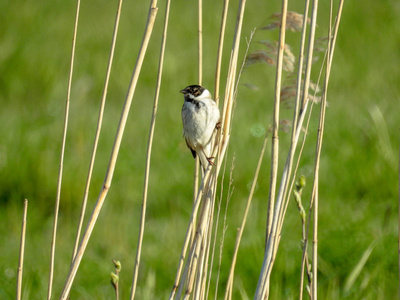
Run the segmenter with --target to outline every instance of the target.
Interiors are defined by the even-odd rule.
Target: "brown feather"
[[[185,141],[188,148],[190,149],[194,159],[195,157],[196,159],[196,151],[191,148],[189,144],[187,139],[185,137]]]

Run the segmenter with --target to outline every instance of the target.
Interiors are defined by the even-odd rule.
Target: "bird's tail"
[[[211,142],[210,142],[201,150],[197,153],[199,157],[201,165],[203,169],[203,174],[210,164],[209,158],[210,158],[212,154],[211,151]]]
[[[197,154],[200,160],[201,165],[203,170],[203,174],[207,168],[208,167],[210,163],[209,162],[208,157],[204,151],[199,151]]]

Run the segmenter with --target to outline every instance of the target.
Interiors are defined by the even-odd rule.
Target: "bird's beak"
[[[184,89],[180,90],[180,92],[181,93],[185,94],[187,92],[185,91],[187,90]]]

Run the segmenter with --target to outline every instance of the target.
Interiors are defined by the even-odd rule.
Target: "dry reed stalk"
[[[313,205],[313,240],[312,263],[313,278],[312,279],[312,299],[317,300],[317,266],[318,234],[318,208],[319,200],[318,193],[319,171],[320,160],[325,122],[326,100],[333,55],[334,47],[334,43],[337,37],[337,32],[340,21],[343,4],[343,0],[339,3],[339,8],[332,41],[331,29],[332,17],[332,9],[333,3],[331,1],[328,44],[327,55],[326,71],[320,111],[320,119],[318,127],[317,145],[316,149],[314,173],[314,180],[311,204]],[[331,39],[333,44],[331,46]]]
[[[224,105],[222,113],[222,118],[220,134],[219,142],[220,144],[220,148],[219,157],[223,157],[227,147],[229,139],[231,126],[231,120],[232,110],[234,98],[234,94],[236,79],[236,72],[238,56],[241,33],[243,18],[244,11],[246,2],[245,0],[240,0],[239,5],[237,19],[234,37],[229,66],[227,78],[227,82],[225,90],[225,98]],[[222,161],[222,159],[218,161],[217,168],[218,172]]]
[[[22,277],[23,273],[24,255],[25,245],[26,229],[27,215],[28,201],[26,198],[24,201],[24,205],[22,223],[21,229],[20,244],[19,260],[17,272],[17,276],[16,295],[16,300],[20,300],[22,295]]]
[[[202,80],[203,52],[202,39],[203,41],[202,34],[202,0],[198,0],[198,84],[202,86]],[[194,203],[197,196],[199,185],[199,178],[200,160],[198,156],[196,156],[195,161],[194,175],[193,186],[193,203]],[[193,239],[196,231],[193,231],[192,235],[192,239]],[[193,230],[194,230],[196,226],[194,222]],[[192,245],[193,240],[191,242]],[[196,220],[193,221],[196,222]]]
[[[72,78],[74,66],[75,53],[77,32],[78,26],[80,7],[80,0],[78,0],[77,3],[76,13],[71,53],[70,67],[68,83],[66,104],[65,105],[64,125],[63,132],[62,145],[61,149],[59,169],[57,185],[57,193],[54,212],[54,217],[52,237],[51,247],[48,288],[47,299],[49,300],[51,299],[54,271],[55,251],[58,219],[60,200],[62,180],[64,158],[66,139],[67,132],[68,128],[69,112],[71,91],[72,83]]]
[[[304,119],[305,113],[308,103],[308,98],[310,82],[311,69],[313,54],[317,13],[317,7],[318,1],[313,1],[313,8],[308,46],[307,61],[305,73],[305,79],[303,84],[302,101],[300,112],[300,116],[299,123],[293,129],[292,138],[292,142],[290,146],[290,153],[288,157],[282,177],[281,185],[278,196],[277,202],[282,208],[281,203],[283,203],[283,209],[279,208],[278,219],[279,225],[278,234],[275,235],[274,248],[275,246],[274,255],[276,255],[280,234],[285,214],[285,208],[289,200],[287,193],[292,167],[294,154],[298,140],[298,136]],[[294,124],[296,124],[297,112],[299,103],[296,101],[295,107]],[[296,130],[298,132],[293,140],[293,134]],[[301,86],[300,81],[298,78],[298,87]],[[299,95],[296,95],[296,99],[298,99]],[[306,25],[305,21],[303,24]],[[271,269],[272,271],[272,264]]]
[[[283,59],[285,40],[286,27],[287,11],[287,0],[282,0],[282,7],[280,28],[279,47],[277,57],[277,61],[275,83],[275,94],[273,115],[272,128],[272,136],[271,159],[270,184],[269,188],[268,205],[268,210],[266,232],[266,244],[267,242],[267,238],[270,236],[272,227],[273,213],[275,205],[275,199],[277,179],[278,166],[279,148],[279,137],[278,133],[279,127],[279,112],[280,106],[281,84],[282,71],[283,63]]]
[[[234,273],[237,257],[238,252],[242,236],[250,207],[255,189],[264,154],[268,138],[268,133],[264,139],[263,145],[261,151],[256,169],[253,180],[249,195],[247,201],[245,210],[244,215],[242,219],[242,223],[238,231],[237,238],[235,244],[230,271],[226,287],[224,300],[231,299],[232,294],[233,282]]]
[[[105,81],[103,91],[100,107],[96,132],[89,167],[85,188],[80,215],[78,227],[76,235],[74,248],[72,258],[72,262],[75,257],[79,243],[82,228],[85,215],[87,202],[92,174],[96,155],[98,143],[100,135],[101,130],[104,111],[108,87],[112,66],[113,59],[114,55],[115,47],[117,37],[121,10],[123,0],[119,0],[116,15],[113,34],[111,48],[107,68]]]
[[[210,170],[210,166],[206,170],[199,189],[199,193],[197,195],[196,200],[193,206],[191,217],[189,222],[186,235],[182,249],[180,259],[178,266],[176,277],[174,283],[169,299],[172,300],[176,295],[177,290],[181,281],[181,278],[185,278],[185,275],[182,275],[182,271],[183,265],[185,261],[187,249],[190,241],[193,230],[194,224],[194,220],[196,219],[200,204],[205,188],[209,183],[211,173]],[[214,153],[217,151],[214,149]]]
[[[288,170],[289,175],[291,172],[295,149],[298,141],[299,136],[307,109],[308,102],[306,102],[306,106],[302,108],[299,115],[300,100],[302,93],[301,89],[303,85],[302,75],[305,39],[307,23],[311,23],[308,17],[309,1],[307,0],[305,4],[304,15],[302,27],[302,33],[300,45],[299,58],[297,81],[295,95],[295,103],[293,120],[292,137],[287,165],[285,167],[283,178],[287,179],[290,177],[285,175]],[[279,218],[280,222],[278,231],[280,232],[282,228],[285,214],[288,206],[289,200],[286,196],[291,194],[300,160],[306,140],[306,135],[304,135],[303,142],[297,158],[297,163],[294,170],[290,187],[288,189],[286,184],[284,196],[285,200],[283,211],[281,210]],[[303,255],[300,279],[300,289],[299,294],[301,300],[303,295],[304,273],[304,264],[306,263],[305,256],[307,248],[307,244],[305,243]],[[312,108],[312,104],[311,106],[305,132],[307,131],[311,116]],[[315,87],[314,92],[315,93],[319,90]],[[321,72],[318,81],[321,75]],[[314,94],[313,98],[315,98]]]
[[[194,238],[194,244],[198,247],[192,247],[189,256],[193,258],[190,262],[191,267],[186,280],[188,283],[186,288],[185,297],[189,297],[194,285],[195,285],[199,288],[193,292],[193,299],[199,299],[204,292],[201,288],[206,280],[206,272],[203,271],[207,269],[205,265],[208,261],[209,250],[208,252],[209,244],[210,227],[212,224],[212,217],[215,198],[215,186],[216,179],[215,170],[214,168],[209,184],[205,186],[205,192],[201,201],[201,207],[198,219],[198,225],[196,230],[196,234]],[[198,256],[201,260],[197,259]]]
[[[213,196],[214,192],[211,188],[207,190],[206,198],[202,200],[202,207],[199,218],[199,223],[197,228],[193,247],[191,251],[194,251],[191,255],[193,259],[191,261],[191,267],[188,274],[188,285],[187,285],[184,299],[188,299],[192,292],[194,286],[197,285],[198,289],[194,291],[193,295],[193,299],[199,299],[201,294],[200,289],[202,285],[203,273],[204,264],[206,259],[205,257],[207,245],[209,228],[209,222],[211,218],[211,214],[213,203]],[[210,186],[213,186],[212,182],[215,181],[215,173],[213,173],[211,181]]]
[[[235,79],[240,37],[244,11],[245,1],[243,0],[239,5],[235,36],[231,54],[231,60],[229,66],[227,85],[225,96],[224,107],[222,114],[222,126],[218,136],[219,141],[219,147],[214,147],[212,156],[216,158],[216,167],[211,172],[211,164],[205,171],[189,223],[185,240],[182,251],[174,286],[169,299],[179,299],[184,288],[184,283],[187,282],[187,286],[184,299],[188,299],[191,295],[192,289],[196,280],[198,285],[204,286],[201,278],[203,274],[201,270],[205,268],[198,266],[199,260],[203,255],[202,250],[207,252],[208,246],[205,242],[209,240],[206,235],[209,230],[207,227],[211,222],[210,221],[215,200],[215,182],[218,175],[224,154],[229,140],[230,124],[235,84]],[[185,262],[186,253],[194,222],[197,216],[200,200],[202,203],[202,208],[198,220],[197,230],[187,259],[185,268],[182,274],[183,263]],[[194,297],[195,299],[203,297],[205,291],[199,291]],[[204,257],[203,263],[207,262],[209,257]],[[209,174],[213,171],[213,175]]]
[[[198,0],[198,8],[197,12],[198,16],[198,84],[202,86],[202,80],[203,52],[203,42],[202,33],[203,29],[202,22],[202,14],[203,16],[202,9],[203,5],[202,4],[202,0]]]
[[[202,53],[203,55],[202,40],[202,0],[198,0],[198,84],[202,86],[202,68],[203,64],[202,59],[203,61]],[[194,171],[193,184],[193,206],[196,200],[199,188],[200,159],[199,156],[196,156],[195,161]],[[192,232],[190,238],[190,248],[193,244],[196,231],[196,219],[193,220]],[[201,170],[202,177],[204,175],[203,170]]]
[[[306,225],[305,233],[303,237],[303,241],[301,268],[300,278],[299,295],[299,299],[302,299],[303,295],[304,277],[304,273],[306,269],[307,271],[309,267],[308,258],[308,252],[307,254],[308,245],[309,221],[308,221]],[[303,137],[302,145],[301,145],[298,157],[293,176],[292,184],[290,188],[289,194],[291,193],[299,164],[300,162],[301,155],[303,152],[307,136],[306,137],[306,133]],[[307,133],[308,132],[309,124],[311,117],[313,108],[313,104],[312,103],[309,111],[307,123],[305,127],[305,132]],[[285,209],[285,213],[287,211],[286,210],[287,206]],[[281,224],[281,228],[282,226],[284,224]]]
[[[204,276],[203,291],[204,289],[202,300],[209,294],[209,290],[211,281],[213,267],[215,250],[215,243],[218,230],[218,226],[220,213],[220,207],[221,201],[218,201],[218,207],[217,212],[215,220],[216,220],[214,228],[214,234],[213,231],[213,226],[214,222],[213,222],[215,210],[215,202],[214,204],[210,220],[209,229],[209,235],[207,252],[207,256],[209,259],[209,263],[207,260],[207,264],[205,267]],[[216,192],[218,182],[215,179],[214,184],[214,189]],[[211,258],[209,257],[211,252]]]
[[[252,39],[255,31],[253,30],[250,35],[250,37],[248,41],[247,42],[247,47],[244,55],[244,59],[237,77],[236,87],[235,88],[235,92],[233,92],[234,97],[236,100],[238,86],[239,84],[240,77],[242,73],[246,63],[246,59],[250,45]],[[217,296],[218,285],[219,273],[218,274],[217,279],[215,296]],[[218,223],[219,219],[219,214],[220,208],[219,206],[218,213],[218,214],[215,227],[217,228]],[[214,240],[213,251],[213,255],[214,255],[215,248],[216,234],[215,235]],[[209,274],[209,277],[211,277],[212,269],[212,264],[213,263],[211,262]],[[229,195],[229,190],[228,193],[227,199],[227,204],[228,206],[230,196]],[[231,177],[234,166],[234,163],[232,163],[231,172]],[[222,197],[223,186],[221,183],[221,199]],[[210,281],[209,281],[207,289],[207,295],[209,289]],[[215,185],[214,187],[216,191],[216,188],[217,182],[215,180]],[[221,245],[224,238],[224,233],[223,234],[221,243]],[[225,212],[225,216],[224,223],[226,220],[226,210]],[[224,169],[226,166],[226,160],[225,162]],[[231,185],[232,178],[230,179],[230,183]],[[233,114],[233,110],[232,109],[231,114]],[[222,177],[221,182],[223,182],[223,178]],[[225,222],[224,224],[224,228],[225,228]],[[212,260],[213,261],[213,257],[212,255]],[[220,202],[219,205],[220,207]]]
[[[307,249],[307,242],[306,244],[308,233],[308,225],[305,234],[303,237],[303,252],[301,268],[300,281],[299,295],[299,299],[302,299],[303,294],[304,276],[304,272],[307,272],[307,276],[312,273],[309,269]],[[295,183],[297,172],[307,136],[305,133],[298,155],[296,165],[293,172],[291,184],[288,190],[288,195],[292,194],[293,187]],[[313,96],[309,95],[309,100],[311,100],[311,104],[310,109],[308,113],[308,119],[305,127],[303,132],[308,133],[308,129],[311,118],[314,101],[312,99],[316,98],[315,94],[320,90],[316,88]],[[301,128],[302,130],[303,119],[301,119],[305,117],[304,110],[298,121],[297,131],[296,144]],[[282,216],[284,216],[288,207],[289,201],[285,202],[285,207],[282,212]],[[318,87],[322,74],[323,66],[320,71],[316,86]],[[279,229],[280,231],[282,228],[284,219],[282,217]],[[296,96],[296,105],[298,105],[299,97]],[[323,61],[326,62],[326,54]],[[300,91],[300,85],[297,91]],[[308,8],[305,9],[308,11]],[[305,34],[305,31],[302,33]],[[307,108],[307,102],[306,105]]]
[[[278,165],[279,145],[278,135],[279,123],[280,94],[281,88],[281,81],[283,61],[283,56],[285,40],[287,5],[287,0],[282,0],[282,6],[281,19],[279,43],[279,48],[277,62],[275,82],[275,96],[273,117],[272,138],[271,163],[270,188],[268,200],[268,211],[266,237],[267,235],[266,244],[266,250],[262,269],[257,286],[255,297],[255,299],[263,299],[268,296],[269,284],[269,279],[267,276],[268,267],[267,263],[271,261],[273,252],[271,250],[272,244],[267,242],[274,238],[273,226],[273,219],[277,219],[272,215],[275,205],[275,193],[276,189]]]
[[[336,17],[333,34],[332,35],[332,39],[330,49],[330,56],[328,60],[329,62],[328,67],[329,65],[329,69],[331,68],[332,64],[333,56],[335,48],[337,36],[338,34],[339,26],[341,18],[344,2],[344,0],[340,0]],[[328,74],[328,83],[329,81],[330,71]]]
[[[272,217],[271,230],[268,236],[264,261],[255,297],[255,299],[261,299],[268,298],[269,290],[269,278],[272,270],[273,264],[278,247],[280,238],[281,225],[283,221],[285,209],[289,200],[287,193],[289,184],[295,149],[297,144],[298,136],[295,131],[300,132],[301,124],[296,122],[298,106],[298,99],[295,104],[294,124],[298,125],[292,128],[292,141],[289,153],[282,176],[281,183],[274,210]],[[303,89],[300,113],[301,118],[300,119],[301,123],[308,101],[308,92],[310,79],[313,50],[317,13],[317,9],[318,1],[313,1],[313,7],[309,39],[307,61]],[[282,28],[283,26],[283,12],[282,14]],[[301,81],[298,77],[298,86]],[[304,27],[303,29],[303,37],[304,35]],[[303,21],[303,26],[306,24]]]
[[[210,202],[203,199],[202,204],[202,208],[200,213],[199,222],[197,226],[195,236],[189,252],[188,260],[186,263],[184,274],[185,275],[182,279],[176,296],[176,300],[180,298],[184,289],[185,291],[184,299],[187,299],[191,294],[193,288],[199,257],[201,257],[200,252],[200,248],[202,247],[204,235],[205,227],[204,207],[208,206]]]
[[[198,3],[198,84],[202,86],[202,30],[202,0],[199,0]],[[195,159],[195,163],[193,185],[193,203],[194,203],[197,196],[199,185],[199,175],[200,163],[198,155]],[[193,239],[195,232],[193,231],[191,235]],[[195,224],[194,222],[193,230],[196,230],[195,229]],[[191,245],[193,241],[193,240],[190,243]],[[196,222],[196,220],[193,221]]]
[[[311,208],[307,224],[306,234],[305,234],[303,251],[302,260],[302,264],[301,269],[302,271],[300,279],[300,286],[299,299],[302,299],[303,293],[304,278],[304,274],[305,266],[308,266],[307,251],[308,235],[310,223],[311,213]],[[324,59],[327,63],[327,68],[329,68],[329,72],[327,74],[326,72],[324,88],[327,87],[330,72],[330,68],[332,61],[332,55],[334,48],[332,44],[328,44],[327,53],[328,51],[331,53],[329,58],[325,58],[329,55],[326,54]],[[333,36],[333,42],[335,42],[338,30],[338,27],[340,19],[343,4],[343,0],[339,5],[337,20],[336,20],[334,33]],[[289,190],[289,195],[293,187],[297,169],[299,164],[301,154],[305,143],[306,136],[305,134],[298,158],[297,164],[295,169],[291,186]],[[307,125],[305,131],[306,133],[308,130],[308,126],[311,116],[312,105],[311,107],[308,119]],[[286,211],[288,201],[284,210],[283,216]],[[281,230],[283,219],[280,225],[280,230]],[[321,76],[321,72],[318,79],[318,83]],[[300,124],[303,122],[300,118],[299,123]],[[316,262],[313,268],[316,270]],[[317,286],[314,280],[314,287]],[[314,289],[314,294],[316,294],[315,287]],[[315,258],[314,262],[318,261]],[[312,197],[311,202],[314,201]],[[331,41],[331,38],[327,39]],[[318,92],[315,89],[314,92]],[[315,250],[314,253],[318,253]],[[312,207],[312,204],[309,205]],[[313,230],[316,232],[316,229]],[[306,271],[309,273],[309,270]],[[313,239],[316,240],[316,238]]]
[[[63,300],[67,299],[70,290],[90,237],[100,212],[105,200],[112,181],[114,171],[127,119],[138,79],[144,58],[153,28],[158,8],[156,7],[157,1],[155,0],[151,0],[147,22],[142,42],[128,91],[123,109],[109,163],[103,186],[98,197],[98,199],[93,211],[82,239],[75,258],[72,264],[60,298]]]
[[[193,178],[193,204],[195,203],[199,188],[199,177],[200,161],[198,156],[196,156],[195,161],[194,171]],[[196,220],[194,220],[194,223],[192,235],[191,234],[192,239],[194,238],[196,225]],[[193,240],[191,240],[190,244],[192,244]]]
[[[206,295],[209,295],[209,293],[211,282],[211,278],[214,260],[215,251],[216,247],[217,234],[220,216],[222,198],[223,196],[223,184],[225,175],[227,160],[225,160],[224,165],[224,169],[222,173],[222,177],[220,180],[221,183],[220,188],[220,198],[218,203],[218,207],[216,220],[215,225],[215,232],[213,242],[213,246],[211,259],[207,286]],[[215,283],[215,300],[217,297],[220,271],[222,258],[222,251],[226,228],[226,218],[227,210],[229,202],[229,191],[230,185],[228,189],[228,194],[226,204],[222,234],[220,241],[219,254],[220,254],[219,259],[218,269],[217,276]],[[234,167],[234,163],[232,163],[231,170],[231,176]],[[230,184],[232,180],[230,177]],[[234,157],[233,160],[234,162]]]
[[[313,59],[314,48],[315,34],[316,24],[318,9],[318,0],[313,0],[311,17],[311,21],[309,37],[308,46],[307,60],[305,72],[305,76],[303,92],[302,97],[303,95],[301,109],[302,110],[308,100],[310,81],[311,71]]]
[[[230,132],[231,128],[231,117],[233,113],[233,103],[236,96],[235,91],[237,87],[236,82],[236,73],[238,57],[241,32],[246,1],[244,0],[239,3],[237,20],[231,57],[231,61],[229,65],[228,77],[226,90],[225,97],[223,114],[222,123],[223,124],[218,138],[220,147],[218,148],[220,154],[218,157],[216,175],[217,177],[228,145]],[[214,200],[215,198],[215,192],[214,194]],[[248,47],[246,51],[247,54]],[[224,9],[225,12],[225,6]]]
[[[250,33],[250,38],[248,42],[247,40],[247,47],[244,55],[244,59],[239,72],[238,73],[235,89],[233,93],[235,99],[236,99],[238,86],[239,84],[240,77],[243,71],[245,65],[246,59],[250,45],[252,39],[254,35],[254,30]],[[213,259],[215,248],[216,233],[215,233],[213,249],[210,267],[209,274],[209,278],[211,277],[212,269]],[[212,220],[214,209],[214,203],[213,203],[211,214],[209,231],[210,231],[209,235],[211,236],[208,238],[211,239],[212,225]],[[215,228],[217,228],[219,217],[219,209],[218,212]],[[209,252],[211,244],[209,239],[208,245],[207,243],[207,251]],[[214,190],[218,189],[217,188],[217,182],[215,179],[214,184]],[[207,290],[207,294],[208,294],[210,282],[209,280]],[[221,188],[221,198],[222,196],[222,186]],[[208,274],[204,273],[204,277],[208,276],[206,275]],[[233,110],[232,109],[231,114],[233,114]],[[207,253],[207,258],[209,254],[210,253]],[[233,170],[233,166],[232,164],[232,168]]]
[[[150,169],[151,155],[157,112],[162,76],[166,41],[168,28],[169,18],[170,4],[171,0],[167,0],[165,11],[164,26],[161,44],[156,87],[154,100],[153,109],[148,142],[147,148],[146,163],[144,181],[143,194],[141,216],[140,226],[138,239],[137,252],[135,262],[130,299],[133,300],[135,296],[136,287],[140,261],[141,251],[144,232],[147,203],[148,188]]]
[[[206,285],[207,279],[211,277],[212,263],[210,265],[210,269],[208,273],[208,267],[210,259],[211,240],[213,231],[214,215],[215,205],[217,186],[217,178],[214,173],[214,179],[211,185],[210,194],[213,198],[211,200],[211,205],[208,214],[207,226],[207,230],[205,239],[205,248],[203,258],[203,263],[201,267],[201,272],[198,273],[201,275],[200,281],[201,283],[201,287],[197,293],[194,299],[204,299],[206,296]]]
[[[318,128],[316,151],[315,157],[314,176],[314,180],[313,184],[312,193],[313,200],[310,201],[313,207],[313,220],[312,263],[311,299],[317,300],[318,296],[317,292],[318,272],[317,268],[318,262],[318,217],[319,195],[318,189],[319,185],[319,175],[320,157],[321,153],[323,136],[325,120],[326,100],[327,88],[329,77],[330,69],[329,65],[330,57],[331,26],[332,22],[332,2],[331,0],[330,12],[330,16],[328,30],[329,34],[327,52],[327,60],[325,79],[320,110],[320,118]]]
[[[308,16],[309,4],[309,0],[306,0],[304,8],[304,12],[302,28],[302,32],[300,45],[299,58],[298,70],[297,79],[297,83],[296,96],[293,122],[294,130],[301,128],[301,124],[299,124],[297,119],[300,105],[299,106],[301,92],[302,80],[303,61],[306,32]],[[304,265],[302,265],[300,279],[300,300],[302,300],[303,289],[304,275]],[[303,116],[306,114],[302,114]],[[298,161],[299,164],[299,158]]]
[[[216,69],[215,74],[215,87],[214,98],[218,106],[219,100],[219,95],[220,77],[221,69],[222,57],[224,40],[226,25],[227,14],[229,5],[229,0],[224,0],[223,10],[221,19],[221,23],[219,39],[217,55]]]
[[[208,293],[209,284],[206,286],[207,279],[210,279],[211,275],[213,257],[211,257],[210,270],[208,271],[209,262],[210,258],[211,242],[213,231],[213,223],[214,217],[215,203],[212,204],[208,220],[207,229],[206,241],[205,246],[205,251],[203,251],[201,269],[199,273],[201,277],[196,284],[197,289],[195,293],[195,299],[204,299]],[[212,190],[215,192],[213,192],[215,195],[217,188],[217,180],[213,180]],[[214,199],[215,202],[215,196]],[[215,234],[216,236],[216,231]]]
[[[227,91],[225,95],[224,108],[222,112],[222,126],[218,136],[219,144],[220,147],[214,147],[213,157],[216,157],[216,168],[214,168],[212,177],[210,179],[211,165],[207,168],[203,176],[201,185],[193,207],[192,213],[188,227],[174,284],[169,299],[179,299],[183,290],[184,282],[188,282],[184,298],[190,297],[196,274],[201,277],[202,273],[197,270],[198,258],[204,254],[200,254],[200,249],[207,251],[209,245],[201,244],[208,239],[205,233],[209,231],[206,225],[211,223],[205,221],[210,219],[213,213],[213,208],[215,200],[215,182],[219,172],[223,156],[225,152],[229,138],[228,134],[230,130],[230,115],[232,111],[233,93],[241,29],[245,4],[244,0],[239,3],[237,24],[236,25],[235,36],[231,54],[231,60],[229,66],[227,85]],[[194,222],[195,221],[201,200],[203,202],[199,222],[187,260],[185,269],[182,274],[182,270],[186,255],[186,253]],[[195,298],[204,296],[204,290],[194,296]],[[204,286],[199,278],[198,279],[198,284]],[[220,34],[220,39],[223,35],[224,34]],[[205,258],[203,262],[208,261]],[[222,44],[220,40],[220,48]],[[204,267],[199,267],[200,270]]]

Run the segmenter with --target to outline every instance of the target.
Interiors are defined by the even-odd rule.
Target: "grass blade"
[[[364,252],[360,259],[351,272],[347,278],[345,282],[344,289],[344,294],[347,295],[354,284],[356,280],[362,271],[375,246],[376,242],[374,240],[370,245]]]

